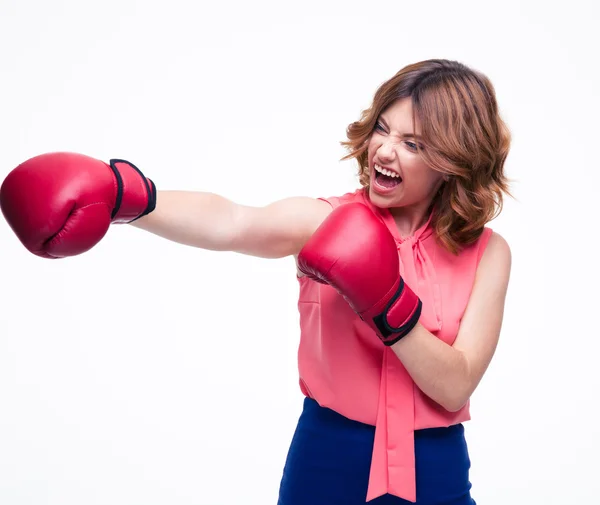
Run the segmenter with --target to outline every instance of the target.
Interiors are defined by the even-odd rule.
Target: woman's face
[[[412,104],[410,98],[403,98],[390,105],[380,116],[368,144],[368,158],[370,178],[369,195],[373,204],[379,207],[388,208],[413,206],[427,208],[443,181],[443,175],[427,166],[415,148],[419,140],[420,124],[413,125]],[[420,144],[422,150],[427,147]],[[417,135],[416,139],[413,132]]]

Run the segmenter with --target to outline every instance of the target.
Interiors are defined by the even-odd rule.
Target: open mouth
[[[384,168],[377,164],[374,164],[374,170],[375,180],[376,184],[382,188],[387,189],[392,189],[399,185],[403,181],[399,174],[391,170]]]

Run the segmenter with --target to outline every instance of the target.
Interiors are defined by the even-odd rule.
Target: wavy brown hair
[[[441,59],[431,59],[406,66],[379,87],[369,108],[363,111],[359,120],[350,124],[347,129],[347,141],[341,142],[350,153],[341,159],[355,158],[359,165],[359,181],[362,186],[368,188],[369,178],[367,147],[378,118],[391,105],[401,98],[411,98],[413,110],[413,124],[420,123],[423,147],[419,146],[419,152],[423,159],[431,168],[444,174],[447,179],[433,199],[432,206],[434,214],[432,222],[438,239],[449,251],[456,253],[479,237],[485,225],[499,214],[502,208],[504,194],[510,195],[509,182],[504,173],[504,165],[509,151],[511,139],[510,132],[500,116],[494,88],[487,76],[459,62]]]

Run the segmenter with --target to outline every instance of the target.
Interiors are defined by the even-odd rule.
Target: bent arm
[[[150,214],[131,223],[135,227],[148,231],[166,239],[189,246],[218,251],[230,251],[267,258],[276,258],[297,254],[305,242],[331,210],[329,204],[317,199],[306,197],[293,197],[281,200],[262,207],[242,205],[215,193],[182,191],[158,191],[156,209]]]
[[[401,361],[419,388],[428,396],[449,411],[458,411],[464,406],[480,382],[495,352],[500,334],[511,265],[511,256],[509,246],[501,236],[495,233],[491,237],[479,265],[472,293],[460,326],[459,332],[453,346],[448,345],[424,328],[420,323],[405,337],[391,347]]]

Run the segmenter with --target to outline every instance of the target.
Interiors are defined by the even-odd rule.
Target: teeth
[[[375,170],[384,175],[395,178],[399,178],[400,176],[396,173],[389,170],[383,168],[376,164],[374,164],[374,166]]]

